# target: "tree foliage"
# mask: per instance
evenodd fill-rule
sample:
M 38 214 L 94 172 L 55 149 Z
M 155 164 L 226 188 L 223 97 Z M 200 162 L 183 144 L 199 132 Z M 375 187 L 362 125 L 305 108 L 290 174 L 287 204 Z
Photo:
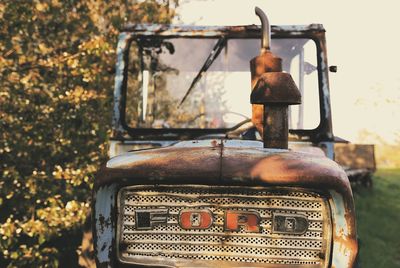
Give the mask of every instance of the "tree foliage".
M 174 15 L 173 9 L 178 1 L 158 0 L 141 1 L 137 0 L 111 1 L 91 0 L 25 0 L 17 1 L 0 1 L 0 178 L 0 267 L 47 267 L 76 265 L 80 230 L 90 208 L 90 200 L 93 177 L 101 162 L 106 159 L 107 140 L 110 133 L 111 111 L 116 42 L 119 28 L 126 22 L 149 22 L 168 23 Z

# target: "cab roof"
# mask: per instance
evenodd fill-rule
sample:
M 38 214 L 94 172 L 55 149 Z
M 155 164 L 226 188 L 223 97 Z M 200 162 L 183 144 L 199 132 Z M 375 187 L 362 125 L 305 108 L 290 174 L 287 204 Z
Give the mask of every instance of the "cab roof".
M 121 30 L 124 32 L 129 32 L 139 36 L 170 36 L 193 37 L 197 36 L 212 37 L 223 35 L 229 37 L 259 37 L 261 34 L 261 26 L 257 25 L 227 26 L 205 26 L 183 25 L 150 24 L 128 24 Z M 271 35 L 289 35 L 293 36 L 298 35 L 306 35 L 311 33 L 326 32 L 322 24 L 311 24 L 307 25 L 271 25 Z

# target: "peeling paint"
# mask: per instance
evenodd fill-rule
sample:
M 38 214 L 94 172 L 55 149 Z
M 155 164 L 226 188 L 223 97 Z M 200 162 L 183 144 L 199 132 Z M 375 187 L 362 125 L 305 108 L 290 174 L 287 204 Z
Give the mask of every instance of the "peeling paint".
M 177 143 L 172 146 L 177 147 L 194 147 L 217 146 L 221 144 L 222 142 L 224 147 L 228 147 L 253 148 L 258 148 L 262 149 L 264 144 L 260 141 L 246 140 L 239 140 L 217 139 L 209 139 L 207 140 L 202 140 L 182 141 Z M 284 151 L 278 149 L 275 151 Z
M 95 244 L 96 256 L 98 263 L 110 262 L 110 255 L 112 251 L 114 238 L 114 230 L 112 214 L 111 212 L 113 211 L 115 202 L 116 186 L 114 183 L 113 185 L 100 187 L 96 193 L 96 198 L 94 218 L 96 242 Z
M 335 191 L 330 191 L 331 198 L 331 206 L 333 222 L 333 236 L 332 263 L 332 267 L 354 267 L 356 257 L 358 253 L 358 247 L 356 239 L 356 233 L 355 226 L 354 215 L 350 213 L 348 209 L 345 208 L 349 206 L 346 205 L 342 195 Z
M 258 148 L 263 149 L 263 145 L 262 141 L 243 140 L 231 140 L 223 139 L 224 147 L 230 148 L 230 147 L 249 148 Z
M 132 152 L 133 153 L 128 153 L 124 155 L 127 157 L 115 157 L 109 160 L 106 165 L 107 168 L 114 168 L 119 166 L 123 166 L 128 164 L 132 162 L 138 162 L 148 160 L 150 160 L 157 157 L 157 155 L 142 155 L 136 154 Z
M 334 143 L 332 142 L 321 142 L 320 144 L 319 142 L 319 147 L 322 148 L 323 148 L 323 150 L 326 156 L 331 159 L 334 160 Z
M 241 34 L 245 33 L 249 34 L 253 33 L 257 33 L 261 36 L 260 29 L 262 28 L 258 25 L 221 26 L 205 26 L 183 25 L 168 25 L 146 24 L 131 24 L 126 26 L 123 30 L 127 32 L 134 32 L 138 35 L 147 36 L 153 35 L 166 36 L 204 36 L 211 37 L 225 35 Z M 271 25 L 272 35 L 277 32 L 289 32 L 293 34 L 316 31 L 325 31 L 321 24 L 312 24 L 308 25 Z
M 124 76 L 125 62 L 123 59 L 124 57 L 124 53 L 127 48 L 128 40 L 130 35 L 126 33 L 120 33 L 119 38 L 117 49 L 117 55 L 116 72 L 114 89 L 114 103 L 113 120 L 112 125 L 115 132 L 124 131 L 124 130 L 121 124 L 121 120 L 120 107 L 122 96 L 122 88 Z
M 197 147 L 214 147 L 218 146 L 218 141 L 214 139 L 210 140 L 200 140 L 182 141 L 177 143 L 172 146 L 174 147 L 180 148 Z
M 330 193 L 333 200 L 333 205 L 332 209 L 334 213 L 335 223 L 335 231 L 337 236 L 347 236 L 349 227 L 348 228 L 347 223 L 345 217 L 345 209 L 344 205 L 343 198 L 341 195 L 334 191 L 331 191 Z

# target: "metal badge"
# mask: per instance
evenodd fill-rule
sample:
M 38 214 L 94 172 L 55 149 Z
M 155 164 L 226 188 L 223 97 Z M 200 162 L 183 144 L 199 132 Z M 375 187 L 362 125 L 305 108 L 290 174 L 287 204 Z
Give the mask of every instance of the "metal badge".
M 164 208 L 166 209 L 141 209 L 135 210 L 135 217 L 136 221 L 135 223 L 136 229 L 141 230 L 150 230 L 152 229 L 154 225 L 163 224 L 167 224 L 168 210 L 168 209 Z
M 273 213 L 272 226 L 272 233 L 291 234 L 304 234 L 308 229 L 308 219 L 305 215 L 301 214 L 291 214 L 277 213 Z
M 211 211 L 207 209 L 195 210 L 188 209 L 184 209 L 179 212 L 179 224 L 182 229 L 187 229 L 185 230 L 194 229 L 207 229 L 211 227 L 214 221 L 212 212 Z
M 260 222 L 261 217 L 260 216 L 258 212 L 254 211 L 235 211 L 229 210 L 225 212 L 225 219 L 224 230 L 227 231 L 238 231 L 243 227 L 246 232 L 253 232 L 257 233 L 261 231 Z

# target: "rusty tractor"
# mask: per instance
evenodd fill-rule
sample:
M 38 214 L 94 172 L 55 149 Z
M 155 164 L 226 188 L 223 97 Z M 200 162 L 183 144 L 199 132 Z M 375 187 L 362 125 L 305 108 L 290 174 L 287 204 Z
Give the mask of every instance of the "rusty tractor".
M 318 24 L 303 26 L 270 26 L 267 16 L 256 7 L 256 14 L 260 17 L 261 25 L 214 27 L 157 25 L 128 25 L 120 35 L 118 44 L 114 99 L 113 133 L 110 145 L 110 159 L 99 172 L 95 180 L 93 204 L 93 232 L 96 263 L 98 267 L 139 267 L 143 266 L 176 267 L 355 267 L 358 251 L 355 214 L 351 185 L 345 170 L 335 161 L 335 154 L 346 151 L 350 145 L 335 138 L 332 129 L 328 74 L 327 54 L 324 27 Z M 355 154 L 337 161 L 346 164 L 348 171 L 371 172 L 375 169 L 370 153 L 360 157 Z

